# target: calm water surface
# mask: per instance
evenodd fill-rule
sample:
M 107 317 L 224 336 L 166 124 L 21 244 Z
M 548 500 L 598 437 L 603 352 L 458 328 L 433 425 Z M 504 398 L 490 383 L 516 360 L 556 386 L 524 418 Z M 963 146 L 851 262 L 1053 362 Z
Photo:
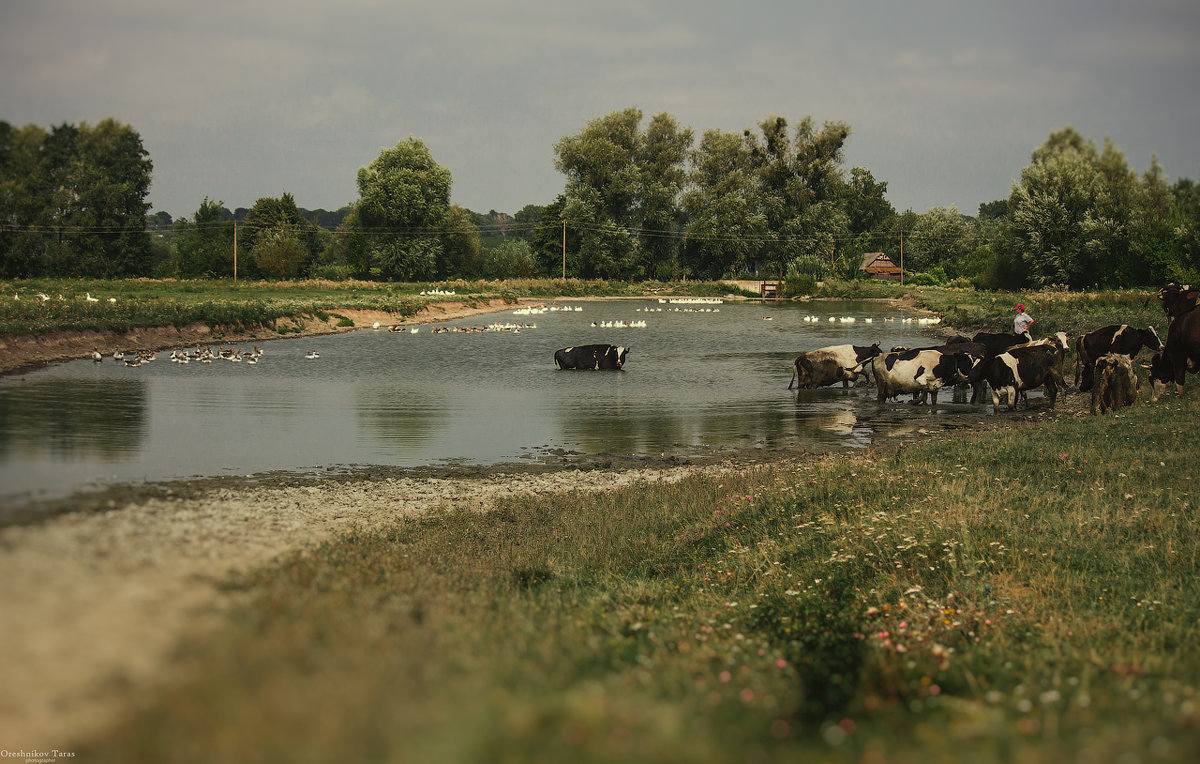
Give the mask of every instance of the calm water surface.
M 362 465 L 421 466 L 451 461 L 484 464 L 535 459 L 556 448 L 590 454 L 681 455 L 721 447 L 866 446 L 876 437 L 900 429 L 914 430 L 981 414 L 980 408 L 953 403 L 934 409 L 875 403 L 874 388 L 787 391 L 795 354 L 833 343 L 928 344 L 931 334 L 896 309 L 868 302 L 675 304 L 649 300 L 547 302 L 565 309 L 524 316 L 510 311 L 437 324 L 450 327 L 537 323 L 518 332 L 438 333 L 423 325 L 416 334 L 369 330 L 327 337 L 284 339 L 263 343 L 260 363 L 172 364 L 169 350 L 140 368 L 81 360 L 0 379 L 0 509 L 114 483 Z M 555 370 L 552 353 L 560 347 L 606 341 L 632 348 L 623 371 L 572 372 Z M 645 321 L 645 328 L 610 328 L 596 324 Z M 311 349 L 321 358 L 305 359 Z

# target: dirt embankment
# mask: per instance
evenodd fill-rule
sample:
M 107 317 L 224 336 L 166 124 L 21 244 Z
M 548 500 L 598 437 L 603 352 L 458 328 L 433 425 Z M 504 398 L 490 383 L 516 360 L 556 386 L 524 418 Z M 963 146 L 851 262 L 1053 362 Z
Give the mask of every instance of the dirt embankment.
M 220 343 L 228 344 L 300 336 L 338 333 L 371 327 L 376 321 L 383 327 L 401 324 L 423 324 L 506 310 L 512 306 L 500 299 L 470 302 L 447 301 L 430 303 L 414 316 L 406 318 L 391 312 L 347 309 L 333 309 L 326 321 L 310 315 L 279 319 L 274 326 L 241 327 L 195 324 L 179 327 L 140 328 L 124 332 L 108 331 L 60 331 L 42 335 L 0 336 L 0 374 L 32 368 L 49 363 L 87 357 L 96 348 L 107 356 L 117 350 L 154 350 Z M 354 327 L 338 327 L 339 315 L 354 321 Z

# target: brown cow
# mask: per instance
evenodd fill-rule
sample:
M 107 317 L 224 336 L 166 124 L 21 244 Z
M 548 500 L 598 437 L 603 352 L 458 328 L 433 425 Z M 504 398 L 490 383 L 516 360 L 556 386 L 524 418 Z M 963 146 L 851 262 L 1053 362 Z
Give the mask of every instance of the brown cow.
M 1118 353 L 1108 353 L 1097 359 L 1094 366 L 1091 408 L 1091 413 L 1096 415 L 1098 406 L 1101 414 L 1131 405 L 1135 402 L 1139 391 L 1139 382 L 1129 356 Z

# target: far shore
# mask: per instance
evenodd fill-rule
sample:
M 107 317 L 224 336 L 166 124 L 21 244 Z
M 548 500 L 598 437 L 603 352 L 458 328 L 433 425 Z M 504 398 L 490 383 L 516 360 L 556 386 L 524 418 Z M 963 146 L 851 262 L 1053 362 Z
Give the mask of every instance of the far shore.
M 277 321 L 277 328 L 266 326 L 245 327 L 229 326 L 212 327 L 199 323 L 178 327 L 139 328 L 124 332 L 106 331 L 62 331 L 41 335 L 0 336 L 0 374 L 23 371 L 52 363 L 88 357 L 97 348 L 107 359 L 116 350 L 134 350 L 157 351 L 173 348 L 220 344 L 227 345 L 303 336 L 329 335 L 371 328 L 377 321 L 382 329 L 394 325 L 419 325 L 505 311 L 515 306 L 497 298 L 471 303 L 453 301 L 431 302 L 415 315 L 407 318 L 385 311 L 346 309 L 336 309 L 329 312 L 352 319 L 354 326 L 337 326 L 338 318 L 330 315 L 325 321 L 313 316 L 298 316 Z M 526 298 L 519 301 L 526 304 L 546 301 Z

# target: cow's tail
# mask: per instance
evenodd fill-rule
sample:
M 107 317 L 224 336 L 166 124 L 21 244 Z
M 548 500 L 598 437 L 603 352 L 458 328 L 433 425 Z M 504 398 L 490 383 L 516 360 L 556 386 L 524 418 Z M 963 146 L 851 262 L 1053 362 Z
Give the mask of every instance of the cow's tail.
M 793 364 L 793 372 L 792 377 L 787 389 L 791 390 L 798 377 L 798 361 Z

